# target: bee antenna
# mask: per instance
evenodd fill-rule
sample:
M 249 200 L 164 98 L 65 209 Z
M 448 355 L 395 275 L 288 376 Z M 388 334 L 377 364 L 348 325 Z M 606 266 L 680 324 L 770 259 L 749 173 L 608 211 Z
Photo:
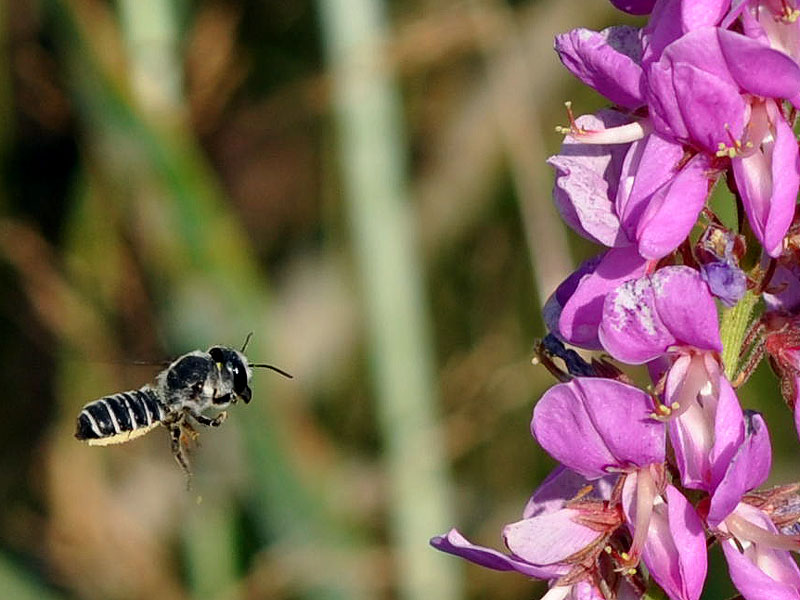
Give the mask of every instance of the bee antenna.
M 242 353 L 244 353 L 253 335 L 252 331 L 248 333 L 240 351 Z
M 250 363 L 250 367 L 260 368 L 264 368 L 272 370 L 276 372 L 289 379 L 293 379 L 293 376 L 287 372 L 275 366 L 269 364 L 259 363 Z

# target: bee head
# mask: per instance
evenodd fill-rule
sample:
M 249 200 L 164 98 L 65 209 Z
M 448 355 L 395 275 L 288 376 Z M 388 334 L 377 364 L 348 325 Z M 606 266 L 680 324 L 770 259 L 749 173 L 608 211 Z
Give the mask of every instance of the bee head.
M 230 381 L 235 395 L 242 398 L 245 403 L 249 403 L 252 394 L 249 384 L 251 373 L 246 357 L 240 352 L 231 348 L 222 346 L 211 347 L 208 352 L 214 361 L 224 380 Z

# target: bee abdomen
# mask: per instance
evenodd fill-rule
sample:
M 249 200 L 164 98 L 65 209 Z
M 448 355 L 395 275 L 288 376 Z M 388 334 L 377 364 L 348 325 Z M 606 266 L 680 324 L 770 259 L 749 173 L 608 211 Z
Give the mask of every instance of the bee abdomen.
M 165 415 L 165 409 L 152 388 L 146 386 L 138 390 L 119 393 L 101 398 L 84 406 L 77 420 L 76 438 L 93 445 L 105 445 L 125 442 L 146 433 L 162 422 Z

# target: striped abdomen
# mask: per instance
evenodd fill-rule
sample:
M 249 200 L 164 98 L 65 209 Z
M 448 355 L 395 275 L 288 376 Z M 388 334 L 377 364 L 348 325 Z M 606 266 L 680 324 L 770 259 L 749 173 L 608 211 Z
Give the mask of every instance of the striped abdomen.
M 138 390 L 119 393 L 101 398 L 86 405 L 78 416 L 75 437 L 92 445 L 106 445 L 127 442 L 148 432 L 159 424 L 164 418 L 166 411 L 152 388 L 146 386 Z

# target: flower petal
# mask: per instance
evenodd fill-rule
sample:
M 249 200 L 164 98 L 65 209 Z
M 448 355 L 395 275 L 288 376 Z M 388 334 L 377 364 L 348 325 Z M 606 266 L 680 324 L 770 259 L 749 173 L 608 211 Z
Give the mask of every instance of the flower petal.
M 599 378 L 576 378 L 570 382 L 556 385 L 546 392 L 536 405 L 531 426 L 532 433 L 543 448 L 559 462 L 589 479 L 596 479 L 615 471 L 626 470 L 664 461 L 665 435 L 663 423 L 651 420 L 652 404 L 648 395 L 635 387 L 612 380 Z
M 641 44 L 637 29 L 627 26 L 616 26 L 597 32 L 581 28 L 556 36 L 555 48 L 566 68 L 582 81 L 619 106 L 635 109 L 644 103 L 640 90 L 642 70 L 639 64 L 641 59 Z
M 775 142 L 761 144 L 762 148 L 756 150 L 748 156 L 731 160 L 736 182 L 750 223 L 755 234 L 770 256 L 776 257 L 781 254 L 783 247 L 783 239 L 787 232 L 794 216 L 798 190 L 800 186 L 800 158 L 796 139 L 789 124 L 780 116 L 774 124 L 775 128 Z
M 734 390 L 728 381 L 723 377 L 719 380 L 718 392 L 702 396 L 702 403 L 694 402 L 683 414 L 669 422 L 669 434 L 675 453 L 675 458 L 681 477 L 681 483 L 685 487 L 710 491 L 719 483 L 733 455 L 741 444 L 744 437 L 744 420 L 742 410 Z M 691 357 L 685 356 L 677 360 L 675 365 L 691 362 Z
M 455 529 L 451 529 L 446 534 L 432 538 L 429 543 L 437 549 L 460 557 L 479 565 L 500 571 L 516 571 L 533 578 L 546 580 L 558 577 L 566 573 L 569 569 L 565 566 L 554 566 L 542 567 L 530 564 L 516 557 L 505 554 L 489 548 L 472 544 Z
M 655 581 L 661 586 L 672 600 L 697 600 L 702 592 L 707 570 L 707 551 L 705 534 L 702 522 L 694 508 L 674 486 L 668 484 L 665 489 L 666 503 L 660 496 L 655 500 L 642 555 L 643 559 Z M 636 512 L 637 505 L 633 477 L 625 482 L 622 498 L 626 519 L 632 534 L 635 534 Z
M 794 377 L 794 388 L 796 391 L 794 413 L 794 419 L 797 433 L 800 438 L 800 377 Z
M 521 520 L 506 526 L 502 532 L 506 544 L 512 553 L 528 562 L 540 565 L 552 565 L 563 562 L 570 556 L 583 550 L 604 534 L 578 523 L 579 512 L 573 509 L 566 508 L 539 516 Z M 558 544 L 552 541 L 558 539 Z
M 619 476 L 613 475 L 589 482 L 584 476 L 559 465 L 547 477 L 537 489 L 529 500 L 523 512 L 523 518 L 527 519 L 563 508 L 567 501 L 572 499 L 580 492 L 584 491 L 588 484 L 593 488 L 585 497 L 606 500 L 610 498 L 611 492 Z
M 606 296 L 598 335 L 603 346 L 615 359 L 632 364 L 640 364 L 656 358 L 671 346 L 679 344 L 705 350 L 722 351 L 715 303 L 706 284 L 695 270 L 684 266 L 674 266 L 660 269 L 655 274 L 626 282 Z
M 611 247 L 630 244 L 620 229 L 619 221 L 611 199 L 616 195 L 618 175 L 629 144 L 585 144 L 567 135 L 559 153 L 546 161 L 555 169 L 556 174 L 553 195 L 556 206 L 565 222 L 578 234 L 592 241 Z M 616 111 L 601 111 L 596 115 L 583 115 L 576 120 L 577 126 L 590 131 L 600 131 L 631 121 Z
M 669 181 L 652 197 L 638 225 L 636 235 L 639 252 L 643 257 L 651 259 L 660 259 L 672 252 L 686 239 L 697 221 L 698 214 L 705 204 L 709 191 L 709 177 L 710 161 L 706 155 L 697 154 Z
M 655 4 L 656 4 L 656 0 L 611 0 L 611 3 L 618 9 L 633 15 L 641 15 L 648 14 L 652 11 Z
M 703 1 L 681 2 L 681 19 L 684 31 L 691 31 L 706 26 L 713 26 L 718 24 L 724 16 L 730 5 L 730 0 L 705 0 Z
M 593 270 L 582 277 L 569 298 L 564 302 L 559 317 L 557 330 L 560 337 L 569 343 L 586 348 L 597 349 L 601 347 L 598 335 L 598 328 L 603 317 L 604 298 L 621 284 L 644 274 L 649 262 L 640 256 L 634 247 L 613 248 L 606 252 L 595 265 Z
M 615 200 L 615 211 L 629 240 L 635 240 L 637 227 L 653 195 L 661 188 L 675 177 L 676 169 L 684 154 L 682 145 L 669 140 L 656 133 L 652 133 L 641 140 L 632 143 L 625 157 L 619 176 L 619 184 Z
M 788 99 L 800 93 L 800 66 L 789 56 L 761 42 L 735 32 L 716 28 L 719 46 L 732 77 L 743 90 L 751 94 L 765 98 L 775 98 Z
M 746 600 L 797 600 L 800 596 L 800 570 L 787 550 L 778 550 L 747 542 L 744 552 L 741 552 L 732 538 L 721 542 L 731 578 L 736 587 Z M 767 515 L 761 511 L 745 504 L 740 504 L 736 509 L 736 514 L 771 533 L 777 533 L 777 530 Z
M 711 526 L 717 526 L 734 510 L 744 494 L 762 484 L 768 477 L 771 465 L 771 450 L 769 434 L 762 416 L 749 410 L 745 415 L 746 430 L 744 440 L 731 459 L 729 465 L 712 494 L 707 521 Z

